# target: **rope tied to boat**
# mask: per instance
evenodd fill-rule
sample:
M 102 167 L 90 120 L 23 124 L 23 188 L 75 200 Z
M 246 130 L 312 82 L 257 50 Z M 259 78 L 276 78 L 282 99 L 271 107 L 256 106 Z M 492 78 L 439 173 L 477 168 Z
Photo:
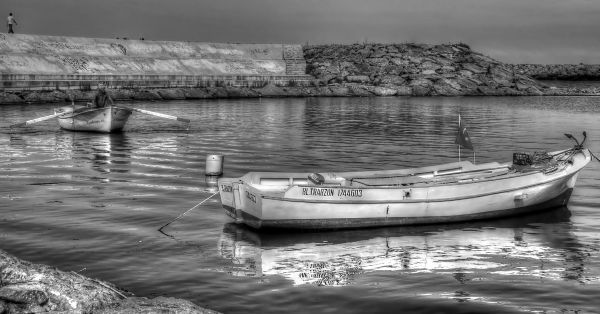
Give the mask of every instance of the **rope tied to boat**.
M 580 144 L 577 139 L 573 136 L 570 134 L 565 134 L 566 137 L 570 139 L 573 139 L 576 143 L 576 144 L 572 150 L 580 151 L 581 150 L 585 147 L 583 146 L 587 138 L 587 135 L 585 131 L 583 131 L 583 134 L 584 138 Z M 600 162 L 600 159 L 589 150 L 588 150 L 593 158 Z
M 184 212 L 174 219 L 169 222 L 158 229 L 158 231 L 164 234 L 165 233 L 161 230 L 166 227 L 172 223 L 182 218 L 189 213 L 189 212 L 198 207 L 211 198 L 220 193 L 217 191 L 191 208 Z
M 584 144 L 587 138 L 587 134 L 586 131 L 583 131 L 583 135 L 584 137 L 581 143 L 572 135 L 570 134 L 565 134 L 566 137 L 575 141 L 577 143 L 576 144 L 570 151 L 574 154 L 584 149 Z M 600 160 L 597 156 L 593 154 L 593 152 L 588 149 L 589 152 L 591 156 L 595 159 L 600 162 Z
M 545 174 L 548 174 L 565 168 L 569 164 L 573 162 L 573 157 L 582 151 L 587 138 L 587 134 L 584 130 L 583 135 L 583 139 L 581 142 L 571 134 L 563 134 L 568 138 L 576 142 L 573 148 L 558 152 L 554 154 L 550 154 L 546 152 L 534 152 L 533 154 L 521 153 L 513 153 L 513 169 L 520 172 L 541 171 Z M 597 160 L 600 161 L 592 152 L 588 150 L 591 156 Z

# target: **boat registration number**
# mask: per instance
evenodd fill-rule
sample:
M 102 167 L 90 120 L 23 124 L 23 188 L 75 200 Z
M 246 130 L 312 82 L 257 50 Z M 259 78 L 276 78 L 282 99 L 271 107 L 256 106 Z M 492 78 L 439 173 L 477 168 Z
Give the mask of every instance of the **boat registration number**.
M 256 203 L 256 195 L 253 194 L 247 191 L 244 193 L 246 194 L 246 198 L 253 202 L 254 203 Z
M 363 197 L 363 189 L 345 189 L 323 188 L 319 188 L 307 187 L 302 189 L 302 196 L 314 196 L 331 197 L 335 196 L 342 197 L 354 197 L 359 198 Z
M 231 192 L 233 191 L 233 187 L 229 185 L 221 185 L 221 188 L 222 192 Z

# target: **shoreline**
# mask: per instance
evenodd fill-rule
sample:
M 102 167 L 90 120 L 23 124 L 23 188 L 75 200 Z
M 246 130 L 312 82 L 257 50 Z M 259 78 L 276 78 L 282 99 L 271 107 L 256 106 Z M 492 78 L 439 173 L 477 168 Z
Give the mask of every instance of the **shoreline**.
M 72 313 L 96 313 L 100 314 L 117 313 L 149 313 L 153 312 L 168 313 L 191 313 L 214 314 L 219 313 L 199 306 L 187 300 L 168 297 L 158 297 L 150 299 L 145 297 L 139 297 L 108 282 L 86 277 L 75 272 L 65 272 L 53 267 L 28 262 L 20 259 L 0 249 L 0 313 L 29 313 L 33 312 Z
M 321 97 L 391 97 L 395 96 L 418 97 L 422 96 L 445 97 L 453 97 L 446 95 L 416 95 L 412 93 L 393 93 L 388 90 L 367 85 L 353 84 L 335 84 L 323 86 L 277 86 L 273 84 L 260 88 L 217 87 L 181 88 L 151 88 L 129 89 L 108 89 L 109 95 L 116 101 L 159 101 L 182 100 L 215 99 L 243 99 L 252 98 Z M 60 103 L 67 102 L 91 102 L 95 95 L 95 91 L 66 90 L 25 90 L 12 92 L 0 92 L 0 105 L 23 104 Z M 502 96 L 600 96 L 600 86 L 583 88 L 573 87 L 549 87 L 542 89 L 541 93 L 531 94 L 526 91 L 512 90 L 493 93 L 482 93 L 458 95 L 467 97 L 474 96 L 489 96 L 493 97 Z

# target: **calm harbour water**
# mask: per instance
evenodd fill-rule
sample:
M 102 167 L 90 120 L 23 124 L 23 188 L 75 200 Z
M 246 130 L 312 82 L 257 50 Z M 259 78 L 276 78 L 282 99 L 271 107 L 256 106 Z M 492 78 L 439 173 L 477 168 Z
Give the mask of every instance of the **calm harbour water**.
M 457 161 L 457 149 L 453 143 L 459 111 L 467 126 L 477 151 L 477 162 L 510 160 L 514 151 L 557 150 L 574 145 L 562 134 L 588 132 L 590 149 L 600 154 L 600 97 L 522 97 L 500 98 L 470 97 L 466 98 L 340 98 L 187 101 L 162 103 L 138 102 L 130 106 L 187 117 L 194 121 L 189 130 L 177 122 L 134 113 L 123 134 L 111 135 L 60 131 L 55 121 L 47 121 L 25 128 L 10 130 L 7 125 L 51 113 L 55 105 L 0 106 L 0 248 L 29 261 L 42 263 L 114 283 L 140 296 L 176 296 L 225 313 L 432 313 L 520 313 L 592 313 L 600 310 L 600 163 L 594 162 L 582 171 L 568 207 L 528 216 L 460 224 L 304 233 L 259 233 L 230 223 L 216 196 L 166 228 L 167 237 L 156 230 L 216 191 L 203 174 L 207 154 L 225 154 L 225 176 L 240 176 L 249 171 L 344 171 L 409 167 Z

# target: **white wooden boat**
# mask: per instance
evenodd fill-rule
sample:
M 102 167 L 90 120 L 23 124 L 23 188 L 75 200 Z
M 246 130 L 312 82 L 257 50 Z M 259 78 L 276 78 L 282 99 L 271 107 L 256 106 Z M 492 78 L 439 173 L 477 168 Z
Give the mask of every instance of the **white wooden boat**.
M 97 108 L 82 106 L 68 106 L 57 109 L 54 113 L 66 112 L 63 114 L 58 116 L 58 122 L 60 127 L 67 130 L 77 131 L 101 132 L 106 133 L 117 132 L 122 131 L 129 117 L 132 113 L 131 109 L 113 106 L 109 106 L 101 108 Z
M 395 170 L 333 173 L 295 173 L 251 172 L 239 178 L 220 178 L 219 183 L 221 201 L 226 213 L 238 222 L 257 228 L 331 229 L 454 222 L 507 216 L 565 205 L 568 201 L 580 170 L 591 161 L 591 153 L 580 144 L 573 148 L 537 156 L 537 161 L 531 162 L 516 161 L 504 163 L 473 164 L 468 161 L 418 168 Z

